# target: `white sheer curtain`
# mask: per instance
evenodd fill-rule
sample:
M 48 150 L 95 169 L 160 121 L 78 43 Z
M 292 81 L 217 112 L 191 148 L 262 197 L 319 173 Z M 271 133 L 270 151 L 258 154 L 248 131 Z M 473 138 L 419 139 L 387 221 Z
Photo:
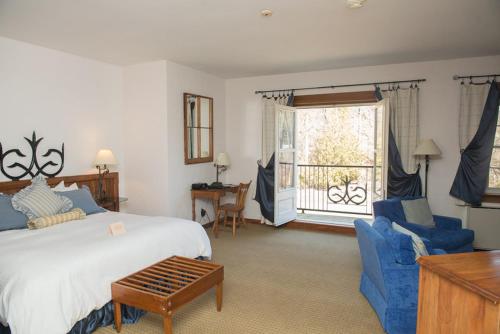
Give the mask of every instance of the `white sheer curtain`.
M 389 114 L 390 120 L 389 124 L 401 157 L 402 164 L 404 169 L 407 173 L 416 173 L 418 163 L 413 153 L 418 143 L 419 137 L 419 106 L 418 102 L 419 88 L 412 88 L 400 88 L 393 90 L 389 90 L 382 93 L 384 100 L 388 101 Z
M 269 161 L 275 150 L 275 104 L 287 105 L 288 100 L 290 96 L 274 97 L 269 98 L 264 96 L 262 99 L 263 106 L 262 127 L 262 163 L 265 167 Z
M 459 127 L 459 142 L 460 150 L 463 151 L 474 137 L 478 129 L 490 88 L 490 84 L 464 84 L 461 85 L 460 96 Z

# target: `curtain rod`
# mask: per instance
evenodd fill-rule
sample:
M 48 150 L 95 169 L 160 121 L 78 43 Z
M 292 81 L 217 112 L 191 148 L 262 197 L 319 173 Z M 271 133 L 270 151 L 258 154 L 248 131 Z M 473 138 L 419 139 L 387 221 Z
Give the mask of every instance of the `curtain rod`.
M 274 90 L 263 90 L 255 91 L 255 94 L 260 94 L 278 92 L 292 91 L 303 90 L 326 89 L 330 88 L 330 89 L 346 87 L 364 86 L 368 86 L 388 84 L 409 83 L 416 83 L 425 82 L 427 79 L 416 79 L 412 80 L 402 80 L 396 81 L 374 82 L 367 83 L 351 84 L 337 85 L 323 86 L 311 87 L 297 88 L 293 88 Z
M 467 79 L 480 78 L 487 78 L 496 77 L 500 76 L 500 74 L 490 74 L 486 75 L 473 75 L 465 76 L 455 75 L 453 76 L 453 80 Z

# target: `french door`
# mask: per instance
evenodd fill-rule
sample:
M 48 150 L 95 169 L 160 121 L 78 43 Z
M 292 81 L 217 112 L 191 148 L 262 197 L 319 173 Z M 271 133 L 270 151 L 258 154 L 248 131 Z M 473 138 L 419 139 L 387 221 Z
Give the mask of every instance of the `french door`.
M 384 100 L 378 102 L 375 106 L 375 115 L 374 120 L 375 124 L 374 129 L 374 158 L 373 156 L 374 166 L 372 188 L 372 202 L 375 201 L 385 199 L 387 195 L 388 158 L 389 118 L 389 108 L 388 103 L 385 98 Z
M 296 187 L 297 179 L 296 130 L 296 109 L 292 107 L 276 104 L 275 105 L 275 167 L 274 206 L 274 226 L 280 226 L 297 218 L 297 205 L 296 201 L 297 191 Z

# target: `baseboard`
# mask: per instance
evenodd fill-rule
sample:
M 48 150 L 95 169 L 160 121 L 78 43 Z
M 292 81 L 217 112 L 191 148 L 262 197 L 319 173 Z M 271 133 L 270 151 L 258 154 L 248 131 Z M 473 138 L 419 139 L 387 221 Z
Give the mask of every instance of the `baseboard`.
M 298 220 L 293 221 L 278 227 L 281 228 L 285 228 L 312 231 L 329 233 L 349 235 L 350 236 L 356 236 L 356 232 L 354 227 L 334 225 L 330 225 L 315 223 L 306 222 Z M 246 223 L 259 225 L 263 225 L 270 228 L 273 226 L 261 224 L 261 220 L 257 219 L 245 218 Z M 214 221 L 203 225 L 204 228 L 212 228 Z
M 286 229 L 287 228 L 304 230 L 330 233 L 341 234 L 352 236 L 356 236 L 356 232 L 354 227 L 334 225 L 331 225 L 315 223 L 306 222 L 298 220 L 296 220 L 285 224 Z
M 286 228 L 303 230 L 321 232 L 340 234 L 355 236 L 356 234 L 354 227 L 333 225 L 329 225 L 323 224 L 306 222 L 298 220 L 293 221 L 288 223 L 279 228 Z M 261 224 L 261 220 L 257 219 L 248 219 L 247 217 L 246 222 L 252 224 Z
M 245 222 L 251 224 L 261 224 L 261 221 L 257 219 L 255 219 L 245 218 Z M 211 222 L 203 224 L 202 226 L 205 228 L 212 228 L 214 224 L 214 221 L 211 221 Z M 231 223 L 230 219 L 228 222 L 229 223 Z
M 261 225 L 261 220 L 257 219 L 245 218 L 245 221 L 248 223 L 253 224 L 257 224 Z

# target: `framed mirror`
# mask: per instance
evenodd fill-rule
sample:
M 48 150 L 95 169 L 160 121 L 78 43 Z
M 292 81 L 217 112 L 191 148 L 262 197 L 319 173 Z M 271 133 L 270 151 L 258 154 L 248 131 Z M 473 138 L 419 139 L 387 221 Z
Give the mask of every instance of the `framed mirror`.
M 213 98 L 188 93 L 184 93 L 184 144 L 185 164 L 191 164 L 213 162 Z

